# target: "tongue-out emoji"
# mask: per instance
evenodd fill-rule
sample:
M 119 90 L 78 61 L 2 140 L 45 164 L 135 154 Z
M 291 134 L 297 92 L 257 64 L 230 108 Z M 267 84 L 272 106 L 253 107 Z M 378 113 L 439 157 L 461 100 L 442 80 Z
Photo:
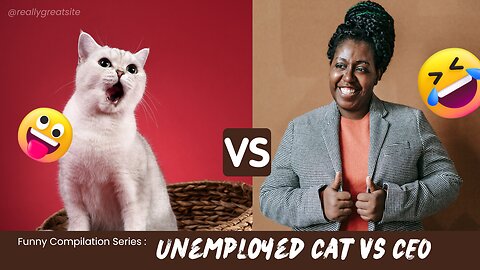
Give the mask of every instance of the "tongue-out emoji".
M 57 160 L 66 153 L 71 143 L 72 137 L 72 129 L 70 124 L 63 114 L 55 110 L 47 108 L 39 108 L 29 113 L 24 119 L 20 125 L 18 133 L 18 140 L 21 148 L 30 158 L 42 162 L 52 162 Z
M 44 157 L 44 156 L 53 152 L 59 148 L 60 144 L 52 139 L 44 135 L 35 129 L 30 127 L 27 132 L 26 138 L 28 143 L 27 150 L 29 156 L 35 159 L 40 159 Z
M 419 91 L 422 99 L 429 109 L 438 115 L 447 118 L 457 118 L 467 115 L 477 109 L 480 105 L 480 61 L 472 54 L 464 49 L 454 48 L 450 48 L 438 52 L 431 56 L 423 65 L 419 73 L 418 81 Z

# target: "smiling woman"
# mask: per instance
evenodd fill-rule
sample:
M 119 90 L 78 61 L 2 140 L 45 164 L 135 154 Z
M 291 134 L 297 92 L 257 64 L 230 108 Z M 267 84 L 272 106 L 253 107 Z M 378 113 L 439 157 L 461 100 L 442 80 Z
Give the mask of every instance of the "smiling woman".
M 337 48 L 337 52 L 332 60 L 330 71 L 330 90 L 333 97 L 338 105 L 342 115 L 348 118 L 355 119 L 361 119 L 368 111 L 369 104 L 373 94 L 373 87 L 381 77 L 382 72 L 376 69 L 374 61 L 374 53 L 369 44 L 363 41 L 346 40 Z
M 296 118 L 289 123 L 272 164 L 272 171 L 263 184 L 260 193 L 260 208 L 265 215 L 296 230 L 422 230 L 421 220 L 447 207 L 457 197 L 461 182 L 452 162 L 430 125 L 421 111 L 409 107 L 380 100 L 374 93 L 374 88 L 383 76 L 393 55 L 395 38 L 394 20 L 379 4 L 368 1 L 358 3 L 347 11 L 344 23 L 340 24 L 330 40 L 327 55 L 330 61 L 329 84 L 333 102 Z

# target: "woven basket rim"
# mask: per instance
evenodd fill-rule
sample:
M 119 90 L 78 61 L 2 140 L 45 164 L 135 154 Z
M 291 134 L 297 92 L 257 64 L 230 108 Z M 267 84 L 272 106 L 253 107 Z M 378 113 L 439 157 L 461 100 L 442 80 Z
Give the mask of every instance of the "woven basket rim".
M 241 229 L 242 230 L 251 230 L 253 222 L 253 214 L 252 207 L 249 207 L 245 212 L 234 218 L 223 223 L 215 226 L 208 229 L 208 231 L 232 231 Z M 244 182 L 238 181 L 204 180 L 193 180 L 195 181 L 181 182 L 167 184 L 167 189 L 173 189 L 185 187 L 192 185 L 223 186 L 229 186 L 233 188 L 240 188 L 247 194 L 252 195 L 252 185 Z M 68 216 L 65 209 L 61 208 L 46 218 L 39 227 L 36 228 L 37 231 L 44 230 L 50 221 L 56 217 L 65 215 L 68 219 Z M 200 230 L 206 230 L 205 228 Z
M 43 231 L 46 226 L 49 222 L 51 220 L 58 216 L 62 216 L 64 215 L 68 217 L 64 208 L 61 208 L 46 218 L 39 227 L 36 228 L 37 231 Z
M 238 181 L 233 181 L 235 182 L 230 181 L 214 180 L 193 180 L 195 181 L 182 182 L 170 183 L 166 185 L 167 187 L 178 186 L 187 186 L 189 185 L 202 183 L 207 184 L 225 184 L 233 186 L 245 186 L 248 188 L 252 188 L 252 185 L 249 184 L 244 182 Z

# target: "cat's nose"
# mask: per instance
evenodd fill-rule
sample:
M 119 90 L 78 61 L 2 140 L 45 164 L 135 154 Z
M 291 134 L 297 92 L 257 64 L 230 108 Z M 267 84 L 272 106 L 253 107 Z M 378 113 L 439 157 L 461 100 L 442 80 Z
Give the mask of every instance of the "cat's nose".
M 116 70 L 116 71 L 118 78 L 122 78 L 121 77 L 124 73 L 124 71 L 120 70 Z

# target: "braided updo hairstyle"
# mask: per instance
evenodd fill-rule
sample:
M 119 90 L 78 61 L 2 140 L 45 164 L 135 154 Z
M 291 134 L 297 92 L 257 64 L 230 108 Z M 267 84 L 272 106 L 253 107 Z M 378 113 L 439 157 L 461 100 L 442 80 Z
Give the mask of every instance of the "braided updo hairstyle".
M 384 73 L 393 55 L 394 49 L 395 34 L 394 29 L 394 20 L 385 10 L 382 6 L 374 2 L 368 1 L 360 2 L 349 9 L 345 16 L 344 23 L 340 24 L 329 41 L 327 55 L 331 63 L 333 59 L 336 49 L 342 42 L 349 39 L 368 42 L 374 51 L 375 67 Z

